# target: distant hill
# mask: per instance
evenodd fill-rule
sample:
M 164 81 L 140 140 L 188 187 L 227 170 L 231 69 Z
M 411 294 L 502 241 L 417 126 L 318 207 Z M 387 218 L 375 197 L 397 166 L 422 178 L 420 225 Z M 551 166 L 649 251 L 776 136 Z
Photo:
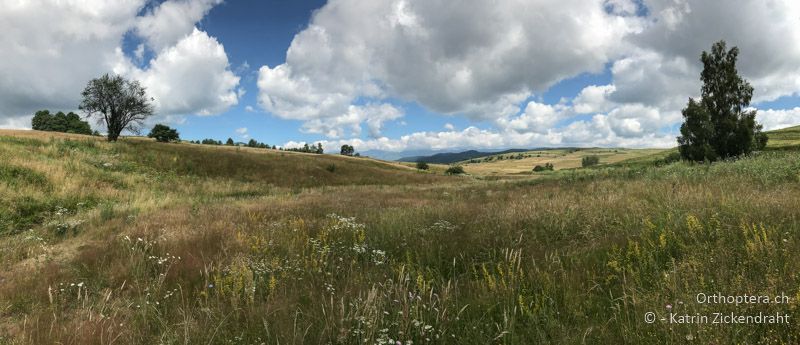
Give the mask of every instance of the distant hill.
M 358 151 L 363 156 L 370 157 L 388 161 L 397 161 L 403 157 L 420 156 L 427 156 L 439 153 L 443 153 L 448 152 L 443 150 L 418 150 L 396 151 L 370 150 Z
M 485 152 L 473 150 L 453 153 L 439 153 L 427 156 L 413 156 L 400 158 L 398 161 L 405 162 L 415 162 L 422 161 L 429 163 L 448 164 L 471 159 L 495 155 L 531 151 L 528 149 L 511 149 L 497 152 Z

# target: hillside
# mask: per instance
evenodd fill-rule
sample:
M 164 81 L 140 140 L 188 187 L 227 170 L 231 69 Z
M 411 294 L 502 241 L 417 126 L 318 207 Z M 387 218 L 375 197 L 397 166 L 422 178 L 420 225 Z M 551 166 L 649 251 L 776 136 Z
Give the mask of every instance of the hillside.
M 671 153 L 676 153 L 678 148 L 666 149 L 636 149 L 614 148 L 563 148 L 559 149 L 536 150 L 516 152 L 512 154 L 504 153 L 498 153 L 474 159 L 465 159 L 454 164 L 462 165 L 467 173 L 478 176 L 507 177 L 516 177 L 520 175 L 530 175 L 539 176 L 548 172 L 533 174 L 531 170 L 537 165 L 553 164 L 554 170 L 573 169 L 580 168 L 582 158 L 586 156 L 598 156 L 600 160 L 600 167 L 606 165 L 619 166 L 652 165 L 662 160 Z M 770 138 L 766 150 L 795 150 L 800 149 L 800 126 L 766 132 Z
M 800 126 L 791 127 L 767 132 L 769 138 L 767 150 L 795 150 L 800 149 Z
M 476 159 L 472 159 L 459 162 L 468 174 L 487 176 L 504 176 L 522 174 L 529 174 L 536 165 L 553 164 L 555 170 L 580 168 L 582 158 L 588 156 L 598 156 L 601 164 L 609 164 L 642 157 L 647 157 L 665 151 L 661 149 L 633 149 L 613 148 L 609 149 L 601 148 L 589 148 L 583 149 L 573 148 L 555 149 L 526 151 L 508 154 L 498 154 Z
M 417 162 L 422 161 L 427 163 L 444 164 L 449 164 L 471 159 L 489 156 L 528 151 L 524 149 L 509 149 L 498 152 L 482 152 L 475 150 L 471 150 L 460 152 L 455 152 L 439 153 L 427 156 L 420 156 L 404 157 L 397 160 L 401 162 Z
M 161 144 L 148 139 L 130 138 L 115 144 L 107 143 L 103 138 L 48 132 L 0 130 L 0 176 L 7 184 L 0 190 L 6 196 L 0 204 L 0 234 L 21 231 L 26 226 L 42 222 L 45 214 L 58 204 L 69 204 L 72 209 L 81 203 L 97 204 L 120 195 L 150 198 L 160 194 L 166 198 L 246 196 L 252 197 L 274 193 L 282 188 L 300 189 L 324 186 L 422 184 L 441 182 L 444 177 L 421 173 L 412 169 L 375 160 L 331 155 L 317 155 L 269 150 L 188 144 Z M 9 202 L 16 198 L 24 199 L 25 203 Z M 184 195 L 192 190 L 197 190 L 197 195 Z
M 512 180 L 493 181 L 467 176 L 444 176 L 437 172 L 422 173 L 402 164 L 355 158 L 184 144 L 162 144 L 134 138 L 111 144 L 92 137 L 25 131 L 0 131 L 0 266 L 0 344 L 397 344 L 539 344 L 644 344 L 667 343 L 798 343 L 799 323 L 702 325 L 643 321 L 648 312 L 667 319 L 669 313 L 784 314 L 800 319 L 800 262 L 795 257 L 800 248 L 800 153 L 795 149 L 796 129 L 770 133 L 774 150 L 738 160 L 704 165 L 681 162 L 653 165 L 657 153 L 598 151 L 546 152 L 565 163 L 589 152 L 607 157 L 637 156 L 640 164 L 614 163 L 591 169 L 568 169 Z M 700 304 L 695 297 L 700 293 L 786 295 L 789 304 Z

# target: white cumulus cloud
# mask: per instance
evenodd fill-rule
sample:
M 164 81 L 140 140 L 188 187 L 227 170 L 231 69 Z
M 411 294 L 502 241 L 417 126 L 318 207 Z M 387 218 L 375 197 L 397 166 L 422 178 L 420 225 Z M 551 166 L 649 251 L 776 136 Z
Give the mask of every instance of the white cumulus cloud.
M 371 99 L 378 102 L 388 97 L 417 102 L 427 108 L 440 113 L 463 114 L 473 119 L 495 119 L 518 114 L 521 101 L 559 81 L 587 71 L 599 72 L 610 59 L 616 58 L 624 36 L 641 25 L 638 19 L 614 15 L 606 10 L 606 3 L 600 0 L 532 1 L 517 0 L 500 2 L 473 0 L 455 3 L 447 1 L 397 0 L 385 1 L 332 0 L 315 13 L 308 28 L 296 35 L 288 51 L 285 63 L 274 67 L 264 66 L 260 69 L 258 86 L 260 106 L 281 118 L 307 121 L 317 128 L 320 122 L 339 123 L 339 128 L 352 125 L 350 106 L 358 99 Z M 328 136 L 341 135 L 340 129 L 327 129 Z
M 154 121 L 181 122 L 180 115 L 220 113 L 237 103 L 241 93 L 238 88 L 239 78 L 230 71 L 227 55 L 219 42 L 194 26 L 217 1 L 205 0 L 168 0 L 138 16 L 139 12 L 148 4 L 147 0 L 124 0 L 116 1 L 82 0 L 49 1 L 45 0 L 0 0 L 0 59 L 0 119 L 27 118 L 37 109 L 75 110 L 80 102 L 80 93 L 88 81 L 105 73 L 118 73 L 138 79 L 147 87 L 149 95 L 156 99 L 157 115 Z M 130 32 L 138 33 L 154 53 L 154 58 L 141 68 L 137 67 L 145 56 L 144 46 L 138 46 L 130 56 L 122 53 L 121 43 L 124 35 Z

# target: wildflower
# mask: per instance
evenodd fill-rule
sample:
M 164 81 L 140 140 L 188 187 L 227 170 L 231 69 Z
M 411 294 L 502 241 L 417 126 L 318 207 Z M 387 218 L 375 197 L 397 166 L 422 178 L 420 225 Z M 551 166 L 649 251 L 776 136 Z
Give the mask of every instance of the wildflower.
M 672 309 L 672 305 L 671 304 L 667 304 L 666 307 L 666 309 L 670 310 Z

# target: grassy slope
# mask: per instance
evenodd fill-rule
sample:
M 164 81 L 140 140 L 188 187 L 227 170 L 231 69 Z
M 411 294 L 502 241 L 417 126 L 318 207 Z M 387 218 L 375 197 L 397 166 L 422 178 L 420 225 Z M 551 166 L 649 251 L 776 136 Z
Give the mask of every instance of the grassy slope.
M 460 162 L 467 172 L 474 175 L 506 175 L 526 173 L 530 173 L 534 166 L 549 163 L 553 164 L 555 170 L 581 168 L 581 159 L 586 156 L 597 155 L 600 159 L 601 164 L 607 164 L 619 162 L 625 160 L 656 154 L 664 150 L 658 149 L 613 149 L 589 148 L 587 149 L 559 149 L 523 152 L 523 159 L 510 159 L 518 155 L 518 153 L 490 156 L 492 160 L 479 159 L 475 162 L 468 161 Z M 498 159 L 501 155 L 503 159 Z
M 591 155 L 596 155 L 600 157 L 600 165 L 610 164 L 615 165 L 651 164 L 665 157 L 670 153 L 677 152 L 677 149 L 656 149 L 590 148 L 577 150 L 571 149 L 559 149 L 523 152 L 524 159 L 509 159 L 517 155 L 516 153 L 490 156 L 475 160 L 468 160 L 457 163 L 464 167 L 467 173 L 478 176 L 503 176 L 525 174 L 530 174 L 536 176 L 548 173 L 532 174 L 531 171 L 534 166 L 549 163 L 553 164 L 556 170 L 581 168 L 581 158 Z M 796 126 L 779 130 L 767 132 L 770 137 L 768 150 L 795 150 L 800 148 L 800 126 Z M 498 159 L 501 155 L 503 159 Z
M 790 150 L 770 152 L 755 157 L 708 166 L 677 163 L 657 168 L 649 163 L 555 172 L 550 179 L 491 182 L 419 173 L 378 162 L 335 157 L 236 151 L 232 149 L 134 142 L 115 143 L 30 139 L 0 136 L 1 198 L 13 209 L 26 204 L 39 205 L 27 232 L 0 234 L 0 271 L 0 341 L 35 344 L 140 343 L 284 344 L 289 343 L 388 343 L 388 339 L 426 343 L 522 344 L 541 343 L 677 343 L 691 339 L 699 343 L 798 343 L 799 325 L 676 325 L 643 323 L 646 311 L 666 315 L 668 303 L 679 313 L 788 313 L 799 319 L 800 262 L 795 257 L 800 247 L 800 153 Z M 789 305 L 703 305 L 693 302 L 697 292 L 735 294 L 787 294 L 793 299 Z M 322 174 L 331 162 L 343 178 Z

